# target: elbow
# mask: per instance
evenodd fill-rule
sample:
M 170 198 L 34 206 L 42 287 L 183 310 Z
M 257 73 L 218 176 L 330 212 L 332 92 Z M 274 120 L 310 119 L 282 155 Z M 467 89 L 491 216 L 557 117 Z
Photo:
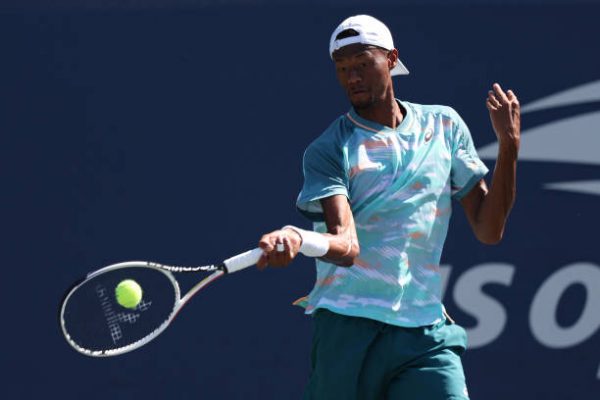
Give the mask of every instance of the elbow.
M 477 239 L 482 243 L 488 245 L 496 245 L 500 243 L 503 237 L 503 231 L 500 231 L 496 232 L 488 232 L 476 234 Z
M 501 241 L 501 237 L 496 237 L 494 238 L 479 238 L 479 241 L 484 244 L 489 245 L 496 245 L 500 243 Z

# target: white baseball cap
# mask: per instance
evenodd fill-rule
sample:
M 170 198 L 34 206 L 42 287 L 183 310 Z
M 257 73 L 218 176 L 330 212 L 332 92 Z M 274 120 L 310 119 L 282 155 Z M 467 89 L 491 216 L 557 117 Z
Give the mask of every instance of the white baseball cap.
M 390 31 L 385 24 L 372 16 L 364 15 L 357 15 L 345 19 L 335 30 L 331 36 L 329 50 L 331 58 L 336 50 L 348 45 L 358 43 L 372 45 L 388 50 L 395 49 L 393 39 Z M 397 64 L 391 71 L 391 76 L 409 74 L 408 70 L 398 58 Z M 339 34 L 346 30 L 353 30 L 359 34 L 339 39 L 335 39 Z

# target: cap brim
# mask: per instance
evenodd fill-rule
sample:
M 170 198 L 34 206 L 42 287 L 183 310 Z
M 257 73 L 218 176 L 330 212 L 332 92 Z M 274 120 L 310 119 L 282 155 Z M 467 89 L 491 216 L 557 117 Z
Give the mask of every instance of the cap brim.
M 408 75 L 409 73 L 408 69 L 406 68 L 402 62 L 398 59 L 397 64 L 390 72 L 391 74 L 391 76 L 404 75 Z

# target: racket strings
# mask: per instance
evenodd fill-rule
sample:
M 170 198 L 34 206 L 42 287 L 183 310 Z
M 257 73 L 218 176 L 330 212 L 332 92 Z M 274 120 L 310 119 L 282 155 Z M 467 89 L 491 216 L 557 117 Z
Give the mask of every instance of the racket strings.
M 180 297 L 179 285 L 169 271 L 158 268 L 148 268 L 147 262 L 133 263 L 112 267 L 90 276 L 71 291 L 63 303 L 61 310 L 61 325 L 68 342 L 79 352 L 92 356 L 116 355 L 140 346 L 148 342 L 165 328 L 172 317 Z M 137 282 L 143 290 L 143 296 L 135 307 L 127 307 L 119 303 L 114 290 L 123 279 L 131 279 Z

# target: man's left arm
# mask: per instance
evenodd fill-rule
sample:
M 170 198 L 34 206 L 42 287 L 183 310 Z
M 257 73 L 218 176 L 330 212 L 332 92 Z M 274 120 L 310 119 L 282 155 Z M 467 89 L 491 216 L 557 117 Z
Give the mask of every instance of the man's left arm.
M 502 238 L 507 218 L 514 203 L 516 194 L 516 179 L 517 159 L 520 143 L 520 106 L 516 96 L 510 89 L 505 93 L 497 82 L 488 93 L 486 104 L 489 111 L 491 122 L 499 143 L 497 159 L 489 190 L 483 178 L 460 200 L 467 217 L 476 237 L 482 242 L 488 244 L 497 244 Z

